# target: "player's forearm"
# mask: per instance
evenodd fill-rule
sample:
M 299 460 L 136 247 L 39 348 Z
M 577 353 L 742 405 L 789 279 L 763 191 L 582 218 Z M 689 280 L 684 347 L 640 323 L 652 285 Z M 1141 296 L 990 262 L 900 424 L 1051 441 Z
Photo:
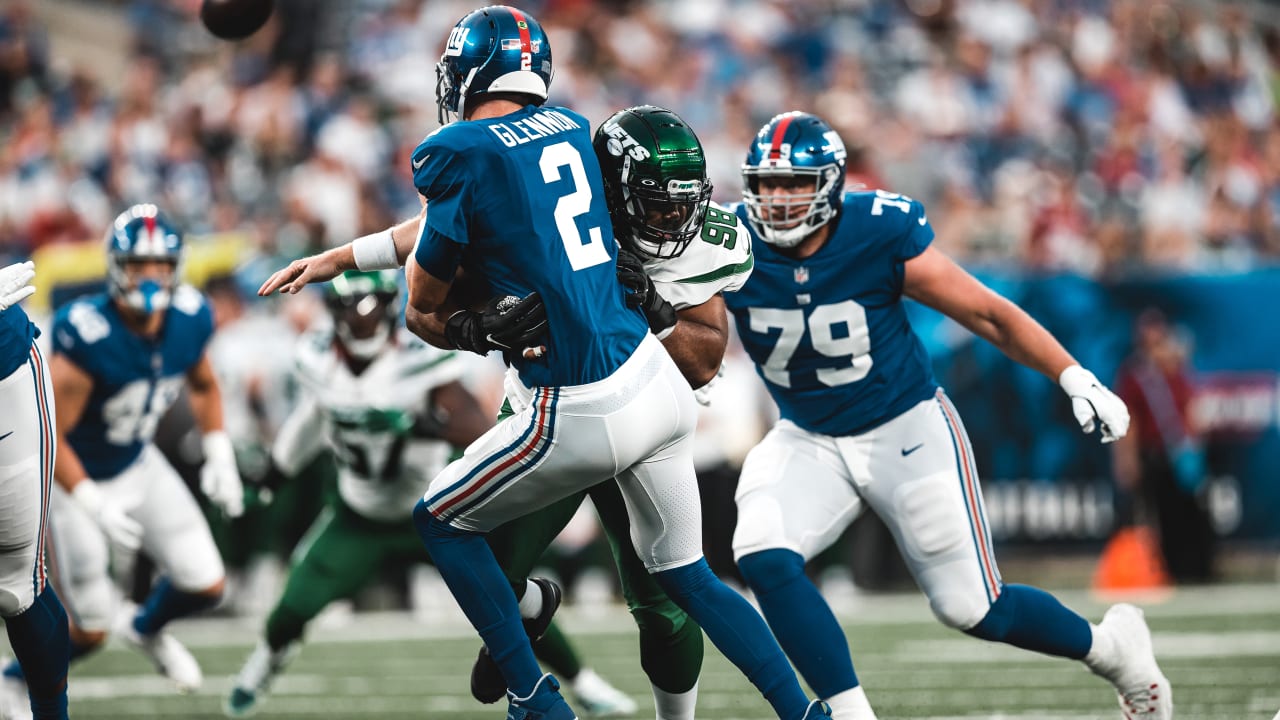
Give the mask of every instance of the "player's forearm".
M 410 303 L 405 310 L 406 327 L 417 336 L 433 346 L 448 349 L 454 349 L 453 345 L 446 336 L 444 330 L 444 320 L 436 313 L 421 312 Z
M 200 429 L 201 433 L 206 435 L 212 432 L 224 430 L 223 411 L 220 392 L 217 383 L 212 383 L 207 386 L 199 388 L 191 387 L 189 393 L 189 400 L 192 413 L 196 426 Z
M 990 308 L 985 312 L 964 323 L 968 328 L 994 345 L 1014 361 L 1040 372 L 1056 383 L 1064 370 L 1077 363 L 1053 335 L 1017 305 L 1002 297 L 996 296 Z
M 59 432 L 57 452 L 54 469 L 54 479 L 66 492 L 71 493 L 77 484 L 83 481 L 89 481 L 88 475 L 76 452 L 68 442 L 65 434 Z
M 715 376 L 722 360 L 727 342 L 727 335 L 720 329 L 681 317 L 671 334 L 662 340 L 664 346 L 692 388 L 699 388 L 712 380 Z

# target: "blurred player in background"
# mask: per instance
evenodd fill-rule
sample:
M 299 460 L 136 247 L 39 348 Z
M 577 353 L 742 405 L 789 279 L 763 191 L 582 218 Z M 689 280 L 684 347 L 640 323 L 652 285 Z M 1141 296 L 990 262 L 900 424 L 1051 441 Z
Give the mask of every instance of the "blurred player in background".
M 744 164 L 744 202 L 735 209 L 758 240 L 756 270 L 742 290 L 726 298 L 744 344 L 781 412 L 781 420 L 746 458 L 738 490 L 739 521 L 734 539 L 734 555 L 774 632 L 807 682 L 832 706 L 835 718 L 870 720 L 874 715 L 853 669 L 847 642 L 832 612 L 804 571 L 805 563 L 836 540 L 866 505 L 887 524 L 939 621 L 977 637 L 1080 661 L 1115 685 L 1126 717 L 1171 717 L 1171 691 L 1154 658 L 1149 631 L 1138 607 L 1117 604 L 1096 627 L 1039 588 L 1003 583 L 997 568 L 969 441 L 957 413 L 933 377 L 928 356 L 908 323 L 902 301 L 904 295 L 942 312 L 1019 361 L 1060 383 L 1082 428 L 1109 443 L 1125 435 L 1130 421 L 1126 406 L 1022 309 L 987 288 L 931 245 L 933 234 L 921 203 L 886 191 L 844 193 L 845 149 L 836 131 L 813 115 L 793 111 L 775 117 L 757 133 Z
M 196 423 L 203 434 L 202 491 L 229 516 L 238 516 L 243 511 L 243 493 L 230 441 L 223 430 L 220 391 L 204 349 L 213 328 L 210 310 L 201 293 L 179 282 L 184 240 L 154 205 L 140 204 L 120 213 L 107 233 L 108 291 L 61 307 L 55 318 L 51 368 L 59 445 L 51 514 L 53 569 L 71 617 L 72 660 L 101 646 L 116 622 L 116 596 L 109 574 L 109 541 L 122 551 L 144 550 L 163 572 L 142 607 L 115 630 L 183 691 L 193 691 L 203 683 L 201 669 L 192 655 L 164 629 L 169 621 L 215 606 L 224 590 L 224 567 L 198 503 L 152 441 L 157 423 L 186 385 Z M 14 663 L 4 671 L 11 679 L 22 675 Z
M 296 355 L 296 375 L 306 394 L 281 428 L 272 450 L 273 464 L 282 478 L 294 479 L 321 451 L 332 450 L 339 464 L 339 492 L 312 527 L 297 550 L 283 593 L 267 618 L 264 637 L 243 666 L 223 707 L 231 718 L 245 716 L 259 709 L 273 679 L 297 651 L 307 624 L 332 601 L 354 595 L 390 564 L 428 560 L 409 517 L 424 480 L 444 468 L 454 448 L 468 445 L 492 425 L 473 397 L 459 381 L 468 364 L 458 353 L 430 347 L 409 334 L 397 332 L 401 305 L 397 271 L 352 271 L 333 280 L 324 295 L 333 326 L 300 339 Z
M 6 694 L 4 701 L 13 707 L 0 707 L 0 713 L 32 716 L 38 720 L 65 720 L 68 716 L 66 684 L 69 649 L 67 615 L 47 577 L 44 552 L 46 517 L 57 444 L 51 383 L 48 369 L 35 341 L 40 331 L 17 304 L 35 291 L 29 283 L 34 275 L 33 262 L 24 262 L 0 268 L 0 409 L 0 490 L 5 498 L 0 508 L 0 610 L 12 648 L 27 682 L 14 683 L 16 692 Z

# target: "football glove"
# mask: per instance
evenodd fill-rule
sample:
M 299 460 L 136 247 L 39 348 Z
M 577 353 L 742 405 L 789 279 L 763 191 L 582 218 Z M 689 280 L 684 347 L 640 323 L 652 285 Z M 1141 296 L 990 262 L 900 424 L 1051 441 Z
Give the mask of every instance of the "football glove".
M 5 310 L 21 301 L 35 292 L 35 288 L 29 284 L 35 274 L 33 261 L 27 261 L 0 268 L 0 311 Z
M 141 524 L 129 516 L 121 505 L 112 498 L 106 495 L 89 478 L 84 478 L 74 486 L 70 496 L 75 503 L 88 515 L 113 544 L 126 551 L 135 551 L 140 547 L 143 531 Z
M 1062 371 L 1058 383 L 1071 399 L 1073 413 L 1084 432 L 1088 435 L 1098 428 L 1103 443 L 1114 442 L 1126 434 L 1130 423 L 1130 415 L 1124 402 L 1098 380 L 1095 375 L 1077 364 Z
M 542 346 L 541 338 L 546 332 L 548 325 L 545 305 L 536 291 L 523 298 L 512 295 L 493 297 L 482 312 L 466 310 L 456 312 L 447 319 L 445 326 L 445 337 L 458 349 L 485 355 L 492 350 L 515 352 Z
M 236 464 L 234 450 L 229 436 L 223 431 L 213 431 L 203 437 L 204 462 L 200 472 L 201 489 L 207 498 L 216 505 L 230 518 L 240 517 L 244 510 L 244 488 Z
M 678 319 L 674 307 L 660 294 L 643 266 L 643 262 L 638 256 L 619 248 L 617 262 L 617 277 L 619 282 L 630 291 L 626 298 L 628 307 L 640 308 L 644 314 L 652 332 L 660 339 L 664 339 L 673 331 Z

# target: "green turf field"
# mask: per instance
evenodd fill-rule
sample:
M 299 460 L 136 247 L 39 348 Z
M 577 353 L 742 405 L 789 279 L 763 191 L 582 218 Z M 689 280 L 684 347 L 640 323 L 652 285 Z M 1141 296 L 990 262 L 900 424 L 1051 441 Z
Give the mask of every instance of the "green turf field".
M 1081 666 L 971 639 L 934 623 L 918 595 L 856 597 L 839 605 L 860 675 L 881 720 L 902 719 L 980 718 L 1056 720 L 1121 717 L 1109 686 Z M 359 718 L 464 720 L 502 717 L 505 706 L 479 706 L 467 694 L 467 676 L 477 642 L 455 614 L 416 621 L 407 615 L 360 615 L 312 632 L 312 641 L 280 682 L 260 717 L 293 719 Z M 1272 720 L 1280 708 L 1280 588 L 1273 586 L 1232 586 L 1179 592 L 1169 599 L 1144 603 L 1162 665 L 1174 687 L 1177 719 Z M 206 686 L 197 696 L 178 696 L 140 657 L 115 645 L 74 668 L 71 679 L 72 714 L 77 720 L 139 718 L 219 718 L 221 699 L 252 641 L 252 626 L 234 620 L 203 620 L 177 624 L 175 633 L 188 643 L 205 668 Z M 653 718 L 647 683 L 639 668 L 633 629 L 621 608 L 564 608 L 561 618 L 594 668 L 642 702 L 640 718 Z M 699 719 L 770 718 L 769 708 L 738 673 L 709 646 L 700 687 Z M 1063 599 L 1096 622 L 1107 605 L 1080 593 L 1063 593 Z

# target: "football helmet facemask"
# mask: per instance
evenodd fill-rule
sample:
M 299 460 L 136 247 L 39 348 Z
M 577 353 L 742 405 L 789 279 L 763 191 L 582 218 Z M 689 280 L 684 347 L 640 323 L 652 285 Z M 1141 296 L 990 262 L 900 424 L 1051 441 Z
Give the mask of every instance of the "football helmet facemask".
M 370 360 L 383 351 L 391 342 L 398 319 L 400 290 L 397 270 L 381 270 L 377 271 L 348 271 L 337 277 L 326 288 L 325 303 L 332 317 L 335 335 L 344 350 L 353 357 L 362 360 Z
M 105 239 L 108 273 L 107 283 L 110 296 L 124 306 L 139 313 L 149 314 L 162 311 L 169 307 L 173 293 L 180 281 L 183 241 L 181 233 L 153 204 L 138 204 L 129 208 L 117 216 L 108 230 Z M 143 263 L 160 262 L 170 266 L 167 272 L 159 274 L 136 271 Z
M 821 119 L 811 114 L 793 111 L 775 116 L 756 134 L 742 167 L 745 204 L 748 210 L 748 219 L 765 242 L 780 247 L 794 247 L 806 237 L 833 219 L 839 210 L 845 183 L 846 149 L 837 132 Z M 760 178 L 771 178 L 787 187 L 786 191 L 760 192 Z
M 444 51 L 436 67 L 437 80 L 436 95 L 439 123 L 443 125 L 466 116 L 466 109 L 475 96 L 486 93 L 518 93 L 532 96 L 540 103 L 546 100 L 552 76 L 552 58 L 550 44 L 539 23 L 532 17 L 512 7 L 498 5 L 475 10 L 461 19 L 451 31 Z
M 675 113 L 662 108 L 645 105 L 619 111 L 605 121 L 594 134 L 593 147 L 602 169 L 607 201 L 615 233 L 624 247 L 640 255 L 655 258 L 671 258 L 681 255 L 701 229 L 712 192 L 712 185 L 707 175 L 705 155 L 697 136 Z

